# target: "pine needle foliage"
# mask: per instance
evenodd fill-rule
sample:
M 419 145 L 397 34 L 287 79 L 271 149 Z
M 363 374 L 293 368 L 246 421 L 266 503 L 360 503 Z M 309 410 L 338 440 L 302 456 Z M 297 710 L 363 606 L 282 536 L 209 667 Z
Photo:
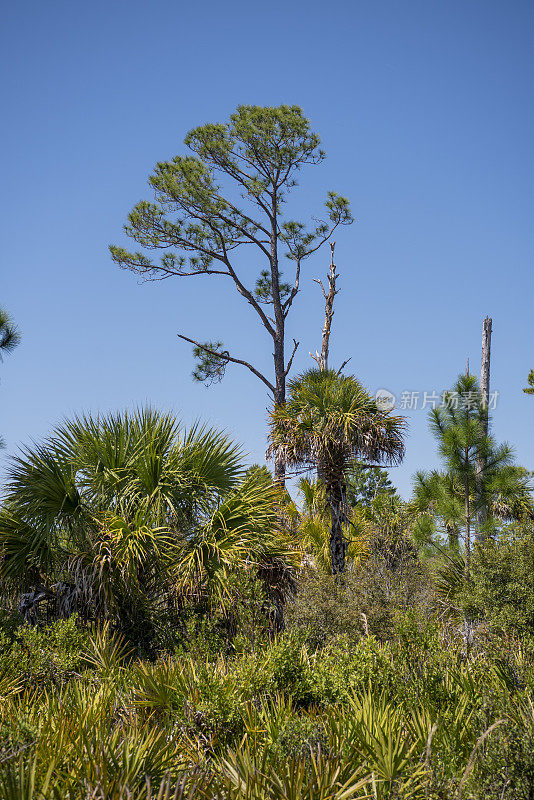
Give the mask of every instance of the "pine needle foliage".
M 527 394 L 534 394 L 534 369 L 529 372 L 527 379 L 528 386 L 523 389 L 523 392 Z
M 444 395 L 444 403 L 429 412 L 430 427 L 438 446 L 438 453 L 443 463 L 443 470 L 421 471 L 416 474 L 414 484 L 413 509 L 424 516 L 416 523 L 416 536 L 418 530 L 425 536 L 429 533 L 427 524 L 430 519 L 435 530 L 445 534 L 448 544 L 452 550 L 459 552 L 459 547 L 468 556 L 476 526 L 477 513 L 481 507 L 489 512 L 484 525 L 484 533 L 491 534 L 505 521 L 533 519 L 534 513 L 531 479 L 527 470 L 514 464 L 513 449 L 507 444 L 498 444 L 492 436 L 486 433 L 488 421 L 488 410 L 482 402 L 477 377 L 470 375 L 460 375 L 453 389 Z

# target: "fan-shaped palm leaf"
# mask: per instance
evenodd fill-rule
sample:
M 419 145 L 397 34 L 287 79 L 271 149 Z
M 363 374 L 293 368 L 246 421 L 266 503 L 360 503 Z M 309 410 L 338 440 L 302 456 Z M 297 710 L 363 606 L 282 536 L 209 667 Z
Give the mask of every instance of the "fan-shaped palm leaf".
M 5 506 L 0 512 L 0 579 L 18 585 L 23 579 L 28 584 L 42 580 L 44 576 L 52 570 L 57 561 L 57 548 L 47 529 L 42 526 L 32 526 L 21 517 L 13 507 Z
M 320 479 L 324 485 L 331 516 L 330 546 L 333 574 L 344 571 L 346 543 L 342 525 L 347 521 L 345 476 L 355 460 L 368 460 L 374 463 L 396 464 L 403 458 L 405 419 L 379 409 L 374 400 L 360 382 L 352 376 L 343 376 L 334 371 L 312 369 L 289 382 L 289 397 L 285 404 L 275 408 L 271 416 L 269 455 L 283 459 L 288 466 L 304 469 L 316 468 Z
M 215 596 L 224 604 L 226 593 L 227 577 L 231 571 L 261 567 L 269 561 L 276 561 L 287 567 L 298 566 L 298 552 L 281 530 L 277 513 L 277 507 L 280 501 L 280 490 L 261 473 L 253 473 L 240 484 L 219 506 L 203 526 L 199 527 L 192 536 L 183 542 L 182 555 L 176 566 L 177 587 L 180 591 Z
M 256 535 L 255 549 L 259 551 L 259 537 L 275 513 L 267 508 L 273 499 L 267 490 L 257 491 L 254 497 L 251 483 L 234 494 L 242 471 L 242 450 L 223 433 L 199 424 L 183 433 L 175 417 L 146 409 L 129 413 L 79 417 L 58 427 L 42 445 L 24 449 L 13 461 L 9 476 L 7 502 L 9 509 L 0 525 L 0 553 L 4 575 L 13 578 L 39 574 L 76 584 L 78 598 L 95 611 L 116 608 L 126 593 L 139 596 L 157 586 L 160 575 L 174 573 L 179 544 L 181 557 L 203 531 L 210 531 L 225 564 L 222 550 L 252 549 L 245 534 Z M 210 536 L 199 536 L 206 547 Z

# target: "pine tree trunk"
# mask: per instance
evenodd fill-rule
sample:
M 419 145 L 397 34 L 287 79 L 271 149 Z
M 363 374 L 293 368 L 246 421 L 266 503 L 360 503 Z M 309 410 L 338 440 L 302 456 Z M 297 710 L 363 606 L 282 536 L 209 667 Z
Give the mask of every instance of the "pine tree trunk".
M 275 344 L 275 361 L 276 383 L 276 390 L 274 398 L 275 407 L 281 405 L 285 402 L 285 377 L 283 365 L 283 360 L 284 356 L 283 349 L 283 341 L 282 343 L 282 354 L 277 357 Z M 276 453 L 274 460 L 274 478 L 276 483 L 283 487 L 285 483 L 285 462 L 283 457 L 280 453 Z M 281 357 L 282 363 L 282 370 L 279 369 L 279 363 Z
M 274 317 L 276 333 L 274 340 L 274 351 L 273 355 L 275 374 L 275 388 L 274 401 L 275 407 L 285 404 L 286 367 L 285 362 L 285 318 L 280 295 L 278 255 L 277 256 L 278 233 L 277 210 L 278 200 L 275 192 L 273 193 L 271 211 L 271 251 L 270 255 L 271 267 L 271 282 L 274 312 Z M 276 453 L 275 457 L 274 474 L 275 480 L 282 488 L 285 483 L 285 463 L 283 457 Z
M 480 384 L 481 402 L 483 411 L 482 432 L 485 438 L 488 434 L 488 418 L 490 375 L 491 339 L 492 327 L 492 318 L 486 317 L 483 322 L 483 328 Z M 483 526 L 487 518 L 488 510 L 483 498 L 483 482 L 485 467 L 485 458 L 480 454 L 477 459 L 476 472 L 477 507 L 477 521 L 476 540 L 481 542 L 484 538 Z
M 466 447 L 465 454 L 465 483 L 464 487 L 465 497 L 465 577 L 469 578 L 471 542 L 470 521 L 471 511 L 470 513 L 469 484 L 469 474 L 468 470 L 469 466 L 469 453 Z

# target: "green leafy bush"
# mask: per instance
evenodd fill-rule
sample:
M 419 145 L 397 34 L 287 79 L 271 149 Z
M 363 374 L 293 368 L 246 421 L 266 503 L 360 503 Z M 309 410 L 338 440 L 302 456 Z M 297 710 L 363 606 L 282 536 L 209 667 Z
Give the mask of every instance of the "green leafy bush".
M 388 549 L 387 553 L 379 551 L 370 554 L 354 572 L 345 573 L 342 580 L 322 572 L 308 572 L 299 580 L 296 596 L 286 605 L 286 623 L 289 628 L 304 632 L 307 642 L 313 647 L 323 646 L 329 639 L 342 635 L 355 640 L 365 634 L 375 635 L 381 640 L 386 640 L 394 637 L 396 620 L 400 614 L 417 607 L 422 615 L 430 613 L 430 594 L 426 572 L 411 551 L 393 554 Z
M 71 677 L 73 673 L 82 668 L 84 657 L 89 645 L 89 633 L 79 625 L 75 614 L 69 618 L 55 622 L 45 627 L 32 627 L 25 625 L 18 627 L 12 634 L 0 633 L 0 675 L 15 676 L 23 686 L 45 685 L 60 682 Z
M 472 619 L 485 622 L 491 630 L 513 636 L 534 636 L 534 532 L 515 526 L 495 540 L 490 539 L 475 548 L 472 559 L 471 580 L 465 585 L 461 600 L 466 614 Z

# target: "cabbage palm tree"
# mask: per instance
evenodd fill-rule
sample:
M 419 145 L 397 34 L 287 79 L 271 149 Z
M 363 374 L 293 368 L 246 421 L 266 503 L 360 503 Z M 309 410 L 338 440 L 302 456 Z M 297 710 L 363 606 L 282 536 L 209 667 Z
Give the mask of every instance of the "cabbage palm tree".
M 148 410 L 94 418 L 87 416 L 62 424 L 43 444 L 27 448 L 11 462 L 4 508 L 0 515 L 0 578 L 20 587 L 56 582 L 56 593 L 70 592 L 81 611 L 92 616 L 134 617 L 149 599 L 189 591 L 194 583 L 196 593 L 221 594 L 227 572 L 245 564 L 257 566 L 268 556 L 289 559 L 289 549 L 277 536 L 274 488 L 265 486 L 260 475 L 245 480 L 241 449 L 220 432 L 200 426 L 184 432 L 173 416 Z
M 355 377 L 339 375 L 335 370 L 310 369 L 289 383 L 289 397 L 283 406 L 275 408 L 271 416 L 269 439 L 269 454 L 279 453 L 288 467 L 307 470 L 316 468 L 319 481 L 323 483 L 330 512 L 330 551 L 333 574 L 344 572 L 347 541 L 343 531 L 343 524 L 348 521 L 346 506 L 346 476 L 355 462 L 390 465 L 399 463 L 404 455 L 404 419 L 378 408 L 373 398 Z
M 296 534 L 304 550 L 315 564 L 319 566 L 324 572 L 329 572 L 332 567 L 330 540 L 330 514 L 325 495 L 324 485 L 318 481 L 304 477 L 298 481 L 299 499 L 299 508 L 295 507 Z M 361 535 L 356 536 L 352 535 L 346 549 L 346 559 L 354 565 L 368 550 L 366 539 Z

